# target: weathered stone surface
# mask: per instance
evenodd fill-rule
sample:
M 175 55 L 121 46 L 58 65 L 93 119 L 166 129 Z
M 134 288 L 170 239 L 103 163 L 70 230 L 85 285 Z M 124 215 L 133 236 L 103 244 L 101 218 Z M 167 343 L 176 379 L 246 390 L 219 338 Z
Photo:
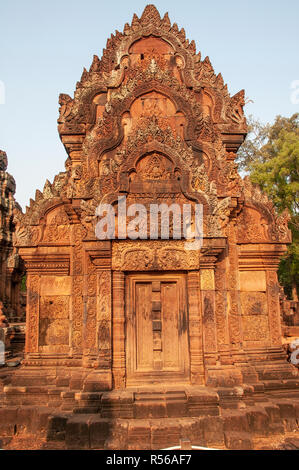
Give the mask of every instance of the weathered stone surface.
M 266 279 L 265 272 L 263 271 L 241 271 L 240 274 L 240 290 L 243 292 L 257 292 L 266 291 Z
M 295 414 L 282 402 L 274 408 L 270 394 L 296 392 L 298 370 L 288 362 L 282 343 L 280 315 L 280 292 L 276 269 L 290 239 L 287 213 L 277 214 L 270 200 L 246 178 L 240 179 L 235 161 L 236 153 L 246 136 L 247 126 L 243 111 L 244 90 L 231 97 L 220 74 L 216 76 L 208 58 L 203 59 L 176 24 L 172 25 L 167 14 L 162 18 L 153 5 L 148 5 L 139 19 L 135 14 L 132 23 L 109 39 L 101 60 L 95 55 L 89 71 L 84 70 L 73 97 L 63 94 L 59 97 L 58 131 L 67 154 L 64 172 L 59 173 L 51 184 L 48 179 L 24 213 L 14 208 L 15 245 L 27 270 L 27 310 L 26 357 L 11 385 L 4 388 L 4 403 L 8 405 L 14 400 L 20 406 L 36 401 L 37 406 L 49 405 L 71 415 L 50 418 L 49 439 L 65 439 L 67 448 L 158 449 L 184 439 L 201 444 L 225 446 L 229 448 L 252 448 L 250 435 L 263 436 L 295 425 Z M 170 224 L 168 240 L 161 233 L 161 221 L 158 217 L 154 224 L 155 237 L 149 237 L 150 204 L 176 205 L 181 213 L 187 203 L 193 211 L 201 205 L 203 212 L 203 241 L 199 249 L 186 249 L 186 240 L 174 237 L 181 222 Z M 141 239 L 134 239 L 131 216 L 124 219 L 116 205 L 120 196 L 126 196 L 126 205 L 141 204 L 145 211 Z M 97 230 L 100 217 L 96 210 L 100 203 L 112 204 L 115 209 L 115 238 L 99 239 Z M 265 399 L 269 408 L 255 407 Z
M 15 179 L 6 171 L 8 162 L 6 153 L 0 149 L 0 317 L 5 316 L 0 321 L 0 328 L 5 326 L 5 323 L 12 322 L 21 322 L 25 321 L 25 310 L 21 293 L 21 281 L 24 271 L 22 260 L 19 258 L 18 251 L 13 245 L 13 240 L 15 229 L 13 218 L 14 211 L 21 209 L 14 196 L 16 188 Z
M 290 239 L 286 214 L 279 217 L 268 199 L 247 180 L 241 181 L 233 159 L 248 130 L 243 112 L 244 91 L 231 97 L 220 75 L 216 76 L 208 59 L 202 60 L 193 43 L 189 44 L 182 33 L 150 5 L 139 20 L 135 15 L 132 25 L 109 40 L 102 59 L 95 57 L 89 71 L 84 71 L 73 98 L 61 94 L 58 124 L 59 134 L 67 152 L 66 171 L 57 175 L 52 184 L 47 181 L 42 192 L 38 191 L 25 214 L 15 210 L 16 245 L 26 266 L 28 279 L 28 326 L 25 364 L 45 366 L 54 362 L 63 366 L 73 354 L 82 369 L 69 381 L 72 389 L 83 386 L 84 390 L 97 391 L 144 384 L 169 384 L 228 386 L 242 384 L 242 368 L 246 360 L 241 344 L 247 351 L 259 349 L 264 356 L 270 347 L 279 360 L 280 337 L 278 285 L 274 270 Z M 151 203 L 189 205 L 201 204 L 203 208 L 203 244 L 201 250 L 186 250 L 185 240 L 171 239 L 175 228 L 170 226 L 169 241 L 160 236 L 157 221 L 158 239 L 149 239 L 148 225 L 143 239 L 131 240 L 129 220 L 116 216 L 116 239 L 98 241 L 95 231 L 98 220 L 95 211 L 100 202 L 116 202 L 120 194 L 127 196 L 126 204 L 137 203 L 148 209 Z M 89 367 L 95 368 L 99 373 L 85 380 Z M 160 403 L 160 415 L 166 415 L 167 405 Z M 222 373 L 222 367 L 234 363 L 234 368 Z M 136 415 L 144 416 L 140 405 Z
M 229 432 L 225 432 L 225 444 L 228 449 L 241 450 L 251 450 L 252 448 L 252 442 L 250 434 L 245 432 L 241 432 L 227 431 Z

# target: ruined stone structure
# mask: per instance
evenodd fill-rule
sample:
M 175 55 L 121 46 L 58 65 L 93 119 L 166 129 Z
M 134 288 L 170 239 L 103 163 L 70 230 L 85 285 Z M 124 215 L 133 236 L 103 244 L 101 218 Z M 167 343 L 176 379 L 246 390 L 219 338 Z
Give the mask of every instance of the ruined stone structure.
M 183 428 L 193 442 L 214 442 L 223 439 L 219 426 L 227 408 L 246 408 L 254 405 L 257 394 L 262 395 L 271 412 L 259 409 L 254 416 L 262 416 L 269 429 L 282 431 L 283 406 L 269 401 L 271 392 L 285 393 L 298 387 L 298 370 L 288 362 L 282 347 L 277 266 L 290 238 L 287 212 L 277 216 L 271 201 L 246 179 L 240 179 L 235 161 L 236 152 L 244 140 L 247 130 L 243 109 L 245 102 L 243 90 L 231 97 L 221 75 L 216 75 L 208 58 L 203 59 L 176 24 L 171 25 L 167 13 L 162 20 L 154 6 L 147 6 L 140 19 L 135 14 L 132 23 L 109 39 L 101 60 L 95 55 L 89 71 L 84 70 L 73 97 L 60 95 L 58 130 L 67 153 L 66 170 L 55 177 L 53 184 L 46 182 L 43 192 L 37 191 L 25 214 L 16 211 L 16 243 L 27 270 L 27 324 L 25 361 L 10 385 L 5 387 L 6 407 L 14 400 L 21 404 L 36 400 L 69 414 L 51 421 L 50 437 L 66 426 L 68 446 L 87 447 L 88 426 L 96 425 L 93 447 L 158 448 L 180 438 Z M 150 203 L 203 204 L 204 240 L 200 250 L 185 250 L 185 240 L 135 240 L 129 239 L 100 240 L 95 237 L 96 209 L 100 203 L 114 204 L 125 194 L 128 203 L 140 203 L 148 207 Z M 210 437 L 202 437 L 198 416 L 210 417 L 203 427 Z M 169 418 L 181 419 L 180 424 L 169 424 Z M 98 413 L 92 418 L 84 419 L 84 413 Z M 161 419 L 157 424 L 138 420 Z M 234 446 L 226 435 L 227 447 Z
M 20 288 L 23 271 L 22 263 L 13 247 L 13 233 L 14 235 L 13 212 L 16 208 L 19 212 L 21 209 L 14 197 L 16 186 L 14 178 L 6 171 L 7 167 L 7 157 L 5 151 L 0 151 L 0 302 L 2 302 L 3 312 L 8 321 L 17 322 L 23 320 L 25 311 L 22 308 L 20 294 Z

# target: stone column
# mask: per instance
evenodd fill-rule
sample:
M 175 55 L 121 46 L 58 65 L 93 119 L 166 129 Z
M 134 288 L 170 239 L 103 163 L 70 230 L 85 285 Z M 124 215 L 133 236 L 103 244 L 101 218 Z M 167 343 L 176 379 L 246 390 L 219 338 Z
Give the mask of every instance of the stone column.
M 111 270 L 97 272 L 98 279 L 97 316 L 98 346 L 98 367 L 111 370 L 112 362 L 112 337 L 111 298 L 111 277 Z
M 189 271 L 187 280 L 188 284 L 188 297 L 189 319 L 190 354 L 190 356 L 191 384 L 203 384 L 204 382 L 203 350 L 202 337 L 202 319 L 200 301 L 200 275 L 198 271 Z
M 8 320 L 11 322 L 13 314 L 12 316 L 13 301 L 12 282 L 12 272 L 7 267 L 6 269 L 5 288 L 5 297 L 7 300 L 7 309 L 9 314 L 8 315 Z
M 217 344 L 216 327 L 215 304 L 215 291 L 214 268 L 214 260 L 207 257 L 204 257 L 201 261 L 200 278 L 200 282 L 202 302 L 203 322 L 203 328 L 204 360 L 206 365 L 215 365 L 217 361 Z
M 93 391 L 110 390 L 112 387 L 112 349 L 111 312 L 112 314 L 111 303 L 112 290 L 111 281 L 111 243 L 107 241 L 86 241 L 84 245 L 86 256 L 85 294 L 86 298 L 85 307 L 86 311 L 85 315 L 86 319 L 84 339 L 85 344 L 84 353 L 84 365 L 89 368 L 93 367 L 93 372 L 89 372 L 84 384 L 84 391 Z
M 232 360 L 230 350 L 229 328 L 228 319 L 228 308 L 227 269 L 227 247 L 224 252 L 219 257 L 219 259 L 216 264 L 215 277 L 215 296 L 217 339 L 217 345 L 221 364 L 227 365 L 232 364 Z
M 228 227 L 228 261 L 227 265 L 228 279 L 228 315 L 229 331 L 232 357 L 234 362 L 244 361 L 244 354 L 241 350 L 242 346 L 242 335 L 241 312 L 239 276 L 239 266 L 238 262 L 239 258 L 238 248 L 236 234 L 236 229 L 235 220 L 233 220 Z
M 21 319 L 21 305 L 20 300 L 21 280 L 21 275 L 19 274 L 17 274 L 15 279 L 14 288 L 14 293 L 13 306 L 15 313 L 16 318 L 17 316 L 17 318 L 18 323 Z
M 282 341 L 281 322 L 280 315 L 279 292 L 279 288 L 276 271 L 272 271 L 268 270 L 266 273 L 267 293 L 268 309 L 269 326 L 270 334 L 270 338 L 272 347 L 281 347 Z
M 125 305 L 124 296 L 125 284 L 124 286 L 125 277 L 123 271 L 114 271 L 113 274 L 113 329 L 113 369 L 113 379 L 115 388 L 125 388 L 125 368 L 126 364 L 125 347 Z
M 84 287 L 84 293 L 83 300 L 84 304 L 83 337 L 83 342 L 84 346 L 83 353 L 83 366 L 88 367 L 92 367 L 93 362 L 97 357 L 97 313 L 96 309 L 97 299 L 97 279 L 96 268 L 90 260 L 90 257 L 87 253 L 84 265 L 85 266 Z
M 72 226 L 72 241 L 74 245 L 72 249 L 71 256 L 72 291 L 72 294 L 70 299 L 71 303 L 70 308 L 70 353 L 75 357 L 82 357 L 83 341 L 82 335 L 84 307 L 83 300 L 83 253 L 82 240 L 84 232 L 80 224 Z
M 40 287 L 40 276 L 36 274 L 30 274 L 30 272 L 27 272 L 27 295 L 26 318 L 26 335 L 25 352 L 30 354 L 31 353 L 37 353 L 39 344 L 39 309 Z

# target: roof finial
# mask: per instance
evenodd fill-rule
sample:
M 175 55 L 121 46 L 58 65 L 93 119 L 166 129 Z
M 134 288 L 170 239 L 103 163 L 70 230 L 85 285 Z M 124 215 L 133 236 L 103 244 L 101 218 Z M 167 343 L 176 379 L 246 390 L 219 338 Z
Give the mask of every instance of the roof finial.
M 146 24 L 150 23 L 159 24 L 161 21 L 161 17 L 157 9 L 154 4 L 150 4 L 145 7 L 145 8 L 140 19 L 143 24 L 148 23 Z

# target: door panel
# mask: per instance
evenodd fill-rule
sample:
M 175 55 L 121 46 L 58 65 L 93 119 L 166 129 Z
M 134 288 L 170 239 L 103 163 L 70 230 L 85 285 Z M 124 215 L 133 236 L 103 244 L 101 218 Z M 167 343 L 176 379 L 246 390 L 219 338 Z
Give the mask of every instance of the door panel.
M 137 370 L 150 370 L 153 362 L 153 340 L 152 336 L 151 313 L 151 283 L 136 283 L 135 287 L 136 291 L 136 320 L 137 364 Z
M 127 275 L 126 288 L 126 345 L 127 367 L 127 385 L 146 383 L 163 383 L 171 381 L 180 381 L 184 382 L 189 381 L 189 358 L 186 302 L 186 282 L 184 274 L 166 274 L 161 275 L 148 273 Z

